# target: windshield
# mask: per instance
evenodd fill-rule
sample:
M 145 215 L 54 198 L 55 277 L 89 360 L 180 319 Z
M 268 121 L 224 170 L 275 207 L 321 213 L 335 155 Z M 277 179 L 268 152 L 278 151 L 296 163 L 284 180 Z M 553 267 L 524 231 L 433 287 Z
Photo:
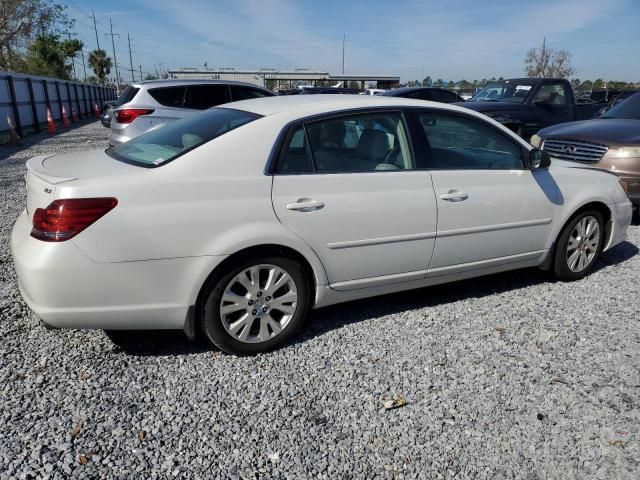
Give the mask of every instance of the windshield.
M 601 118 L 633 119 L 640 120 L 640 93 L 636 93 L 615 106 L 605 113 Z
M 507 80 L 492 83 L 488 85 L 474 95 L 470 101 L 496 101 L 518 103 L 523 103 L 536 82 L 535 80 L 527 81 L 528 80 L 518 81 Z
M 174 122 L 135 138 L 129 141 L 106 150 L 107 154 L 116 159 L 124 162 L 147 167 L 156 167 L 166 163 L 195 148 L 211 140 L 260 117 L 259 115 L 243 111 L 220 108 L 213 108 Z

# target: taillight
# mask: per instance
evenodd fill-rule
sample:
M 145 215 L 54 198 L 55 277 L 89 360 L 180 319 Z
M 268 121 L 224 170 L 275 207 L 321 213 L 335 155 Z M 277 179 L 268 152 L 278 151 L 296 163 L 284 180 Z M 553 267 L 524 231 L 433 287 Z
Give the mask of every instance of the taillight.
M 81 199 L 63 199 L 53 201 L 48 207 L 35 209 L 33 219 L 33 225 L 31 236 L 40 240 L 54 242 L 60 242 L 70 239 L 91 225 L 115 207 L 118 203 L 117 198 L 85 198 Z
M 143 115 L 147 115 L 153 113 L 154 109 L 124 109 L 120 110 L 116 110 L 114 114 L 118 123 L 124 124 L 128 124 L 132 122 L 139 116 Z

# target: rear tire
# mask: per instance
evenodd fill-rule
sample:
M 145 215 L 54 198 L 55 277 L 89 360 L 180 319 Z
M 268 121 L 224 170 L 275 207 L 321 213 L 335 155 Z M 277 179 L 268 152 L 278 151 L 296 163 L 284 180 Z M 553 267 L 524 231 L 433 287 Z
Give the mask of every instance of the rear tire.
M 311 300 L 311 289 L 303 268 L 297 261 L 285 257 L 272 256 L 263 258 L 254 257 L 247 259 L 209 279 L 203 288 L 198 307 L 198 322 L 206 337 L 217 347 L 224 352 L 236 355 L 250 355 L 272 350 L 284 344 L 298 329 L 303 323 L 309 311 Z
M 556 246 L 553 269 L 555 276 L 562 281 L 574 281 L 584 278 L 592 268 L 602 251 L 605 238 L 604 220 L 602 214 L 595 210 L 590 210 L 579 213 L 566 224 L 559 237 Z

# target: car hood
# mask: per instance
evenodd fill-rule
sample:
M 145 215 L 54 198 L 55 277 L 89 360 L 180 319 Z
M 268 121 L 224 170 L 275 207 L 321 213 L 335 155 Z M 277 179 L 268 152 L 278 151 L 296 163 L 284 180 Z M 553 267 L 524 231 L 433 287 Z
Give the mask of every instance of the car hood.
M 544 139 L 570 139 L 608 145 L 636 145 L 640 144 L 640 120 L 626 119 L 593 119 L 589 120 L 559 124 L 543 129 L 537 134 Z
M 506 102 L 478 101 L 468 101 L 464 102 L 458 102 L 454 104 L 456 105 L 479 112 L 509 111 L 516 111 L 530 108 L 530 105 L 516 103 Z

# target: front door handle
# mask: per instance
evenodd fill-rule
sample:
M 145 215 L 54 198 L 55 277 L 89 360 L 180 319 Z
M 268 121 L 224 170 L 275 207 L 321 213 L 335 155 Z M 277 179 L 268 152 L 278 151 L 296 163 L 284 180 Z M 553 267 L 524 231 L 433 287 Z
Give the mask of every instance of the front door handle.
M 326 205 L 322 202 L 306 198 L 302 198 L 293 203 L 287 204 L 286 207 L 289 210 L 304 212 L 309 212 L 321 209 Z
M 457 190 L 452 190 L 454 189 L 450 190 L 446 193 L 439 195 L 442 200 L 453 202 L 458 202 L 466 200 L 468 198 L 468 194 L 464 192 Z

